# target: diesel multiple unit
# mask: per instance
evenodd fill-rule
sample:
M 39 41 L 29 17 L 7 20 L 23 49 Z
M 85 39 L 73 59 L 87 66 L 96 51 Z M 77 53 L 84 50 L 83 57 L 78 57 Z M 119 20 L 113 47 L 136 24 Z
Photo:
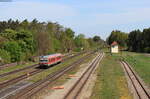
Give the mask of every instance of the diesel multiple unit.
M 58 54 L 60 53 L 56 54 L 53 54 L 44 56 L 40 56 L 39 61 L 39 65 L 42 66 L 48 66 L 59 63 L 62 61 L 62 54 Z

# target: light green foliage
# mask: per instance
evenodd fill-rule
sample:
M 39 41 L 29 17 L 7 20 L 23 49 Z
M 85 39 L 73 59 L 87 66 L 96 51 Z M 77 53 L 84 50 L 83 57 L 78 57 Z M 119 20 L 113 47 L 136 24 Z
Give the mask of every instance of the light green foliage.
M 1 57 L 0 63 L 9 63 L 11 60 L 10 53 L 2 49 L 0 49 L 0 59 Z
M 85 50 L 89 48 L 90 46 L 89 41 L 88 43 L 88 38 L 87 40 L 83 34 L 79 34 L 76 38 L 75 36 L 75 42 L 76 46 L 79 47 L 82 51 L 82 49 Z M 77 49 L 78 50 L 80 49 L 77 48 Z
M 68 28 L 65 30 L 65 32 L 68 37 L 73 39 L 74 37 L 74 33 L 75 33 L 72 29 Z
M 4 49 L 9 52 L 11 56 L 11 60 L 12 62 L 19 61 L 21 60 L 21 56 L 22 52 L 21 54 L 21 48 L 18 44 L 17 42 L 13 41 L 9 42 L 4 43 Z
M 61 47 L 61 42 L 58 40 L 54 38 L 53 39 L 53 44 L 54 52 L 57 52 L 61 50 L 62 46 Z
M 34 56 L 46 55 L 52 53 L 61 52 L 66 53 L 64 52 L 76 51 L 87 50 L 87 49 L 100 46 L 99 38 L 97 35 L 96 41 L 92 41 L 96 39 L 91 38 L 91 40 L 89 40 L 82 34 L 75 36 L 75 32 L 70 28 L 66 28 L 61 25 L 57 23 L 49 22 L 40 22 L 36 19 L 30 22 L 26 19 L 21 22 L 17 21 L 19 20 L 14 21 L 11 19 L 7 21 L 0 21 L 0 49 L 3 49 L 9 52 L 11 57 L 11 61 L 16 61 L 27 60 Z
M 11 29 L 4 29 L 6 30 L 2 33 L 1 34 L 2 37 L 4 37 L 9 40 L 12 40 L 16 38 L 16 31 L 15 31 Z

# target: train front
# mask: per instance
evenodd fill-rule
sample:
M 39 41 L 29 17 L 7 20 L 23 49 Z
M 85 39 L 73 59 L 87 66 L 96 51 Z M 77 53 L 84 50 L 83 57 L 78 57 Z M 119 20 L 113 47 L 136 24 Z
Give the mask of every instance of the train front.
M 42 66 L 48 66 L 48 58 L 44 56 L 40 56 L 39 59 L 39 65 Z

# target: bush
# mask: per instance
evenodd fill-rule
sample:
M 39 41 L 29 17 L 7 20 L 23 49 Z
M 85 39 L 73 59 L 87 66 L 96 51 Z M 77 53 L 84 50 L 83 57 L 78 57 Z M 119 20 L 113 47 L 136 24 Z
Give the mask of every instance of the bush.
M 80 52 L 81 50 L 81 48 L 75 48 L 74 52 L 75 51 L 76 52 Z
M 1 57 L 0 61 L 2 64 L 5 63 L 10 63 L 11 60 L 10 53 L 5 50 L 1 49 L 0 50 L 0 59 Z
M 11 60 L 12 62 L 16 62 L 17 60 L 17 62 L 21 60 L 21 56 L 22 52 L 21 53 L 21 48 L 18 44 L 17 42 L 13 41 L 11 42 L 6 42 L 4 45 L 4 49 L 9 52 L 11 56 Z

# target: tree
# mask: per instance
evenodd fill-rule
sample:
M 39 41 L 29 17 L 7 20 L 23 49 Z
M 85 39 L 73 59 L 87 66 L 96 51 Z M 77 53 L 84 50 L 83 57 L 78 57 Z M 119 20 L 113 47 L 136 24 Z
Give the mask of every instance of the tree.
M 40 29 L 37 33 L 36 37 L 36 41 L 38 45 L 37 44 L 38 50 L 38 55 L 44 55 L 48 53 L 50 49 L 51 45 L 51 43 L 50 38 L 48 32 L 47 33 L 44 29 Z M 42 27 L 41 26 L 41 28 L 42 28 Z
M 135 30 L 131 32 L 130 31 L 128 42 L 128 47 L 130 51 L 141 52 L 150 52 L 150 41 L 149 43 L 150 39 L 150 28 L 146 29 L 144 29 L 142 33 L 140 30 Z
M 73 39 L 74 37 L 74 33 L 75 33 L 72 29 L 68 28 L 65 30 L 65 32 L 68 37 Z
M 94 36 L 93 39 L 94 42 L 99 42 L 101 40 L 100 36 Z
M 52 53 L 61 52 L 68 52 L 72 50 L 78 49 L 79 52 L 82 48 L 86 50 L 87 49 L 100 46 L 103 41 L 99 36 L 95 36 L 94 38 L 89 39 L 87 38 L 82 34 L 75 36 L 75 32 L 70 28 L 63 27 L 63 26 L 56 22 L 57 23 L 49 22 L 40 22 L 36 19 L 32 20 L 31 22 L 26 19 L 22 21 L 14 20 L 10 19 L 7 21 L 0 21 L 0 49 L 4 50 L 10 54 L 11 60 L 11 61 L 15 62 L 16 61 L 26 60 L 30 57 L 34 55 L 34 56 L 45 55 Z
M 11 60 L 10 53 L 3 49 L 0 49 L 0 60 L 1 62 L 0 63 L 9 63 Z
M 16 33 L 18 33 L 14 30 L 10 29 L 4 29 L 6 30 L 2 33 L 0 33 L 1 36 L 9 40 L 14 40 L 16 37 Z
M 143 43 L 144 47 L 144 51 L 146 52 L 150 52 L 150 28 L 146 29 L 144 29 L 143 32 L 143 36 L 142 34 L 143 38 L 143 41 L 144 45 Z
M 21 54 L 21 48 L 18 44 L 17 42 L 13 41 L 9 42 L 7 42 L 4 44 L 4 48 L 6 51 L 10 53 L 11 59 L 12 62 L 19 61 L 21 60 L 21 56 L 22 52 Z
M 84 38 L 86 37 L 82 34 L 79 34 L 79 35 L 75 37 L 75 46 L 76 44 L 77 48 L 82 49 L 83 48 L 84 49 L 88 49 L 89 45 L 89 43 L 87 39 Z
M 117 41 L 118 42 L 120 46 L 126 47 L 127 44 L 128 34 L 125 33 L 117 30 L 116 31 L 112 31 L 110 35 L 107 39 L 107 43 L 110 45 L 112 42 Z
M 138 51 L 139 52 L 143 50 L 143 48 L 142 44 L 143 46 L 142 41 L 142 34 L 140 30 L 137 30 L 130 32 L 128 38 L 128 47 L 130 51 Z

